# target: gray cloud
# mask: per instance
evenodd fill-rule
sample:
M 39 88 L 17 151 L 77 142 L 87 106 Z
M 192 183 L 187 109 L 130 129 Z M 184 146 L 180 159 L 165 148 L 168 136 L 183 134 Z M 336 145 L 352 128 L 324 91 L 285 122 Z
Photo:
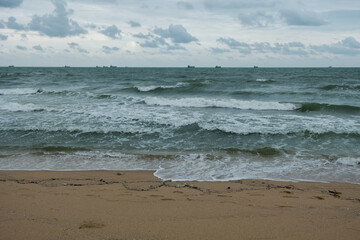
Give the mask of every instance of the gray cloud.
M 349 37 L 345 39 L 341 41 L 341 42 L 344 47 L 356 49 L 360 48 L 360 42 L 358 42 L 355 38 L 351 37 Z
M 47 14 L 42 16 L 34 15 L 29 25 L 30 30 L 37 31 L 50 37 L 61 37 L 74 36 L 88 33 L 87 31 L 78 25 L 80 24 L 68 17 L 74 12 L 71 10 L 66 10 L 66 2 L 63 0 L 53 0 L 52 3 L 54 4 L 55 8 L 52 14 Z
M 76 2 L 89 3 L 102 5 L 107 4 L 116 4 L 119 2 L 116 0 L 70 0 L 68 1 Z
M 119 51 L 120 49 L 117 47 L 113 47 L 105 46 L 106 45 L 102 46 L 102 51 L 107 54 L 110 54 L 115 51 Z
M 193 5 L 191 3 L 183 1 L 180 1 L 176 3 L 176 4 L 179 9 L 190 10 L 194 9 Z
M 141 24 L 135 21 L 128 21 L 127 23 L 132 27 L 141 27 Z
M 72 43 L 68 43 L 68 46 L 72 49 L 78 48 L 79 46 L 80 45 L 74 42 L 70 42 Z
M 101 31 L 100 32 L 105 35 L 113 39 L 120 39 L 121 37 L 121 30 L 119 29 L 114 25 L 112 25 Z
M 327 22 L 320 18 L 315 12 L 305 11 L 285 10 L 281 10 L 280 13 L 281 16 L 288 25 L 312 26 L 319 26 L 327 24 Z
M 20 30 L 25 30 L 25 26 L 16 22 L 16 18 L 12 16 L 8 18 L 8 22 L 6 23 L 7 27 L 7 28 L 11 29 Z
M 168 45 L 167 50 L 171 51 L 176 50 L 186 50 L 186 48 L 183 48 L 185 47 L 178 45 L 180 44 L 176 44 L 174 45 Z
M 149 33 L 147 34 L 146 35 L 142 33 L 137 33 L 139 34 L 133 34 L 133 38 L 134 37 L 142 39 L 149 39 L 153 37 L 154 36 Z
M 262 0 L 253 1 L 245 0 L 226 0 L 228 1 L 220 0 L 205 0 L 204 3 L 205 7 L 212 10 L 221 9 L 234 9 L 255 8 L 263 8 L 274 7 L 277 3 L 278 5 L 278 1 Z
M 24 0 L 0 0 L 0 7 L 12 8 L 20 6 L 23 1 Z
M 270 25 L 274 23 L 275 21 L 274 17 L 270 14 L 265 12 L 258 11 L 258 12 L 244 14 L 244 13 L 239 14 L 238 18 L 243 25 L 252 26 L 264 27 Z
M 43 48 L 39 45 L 35 45 L 37 46 L 33 46 L 32 48 L 38 51 L 42 52 L 43 50 Z
M 250 43 L 240 42 L 234 39 L 230 38 L 218 38 L 217 42 L 225 45 L 232 49 L 236 50 L 245 55 L 249 54 L 253 52 L 260 53 L 271 53 L 285 55 L 308 55 L 308 52 L 303 44 L 299 42 L 279 43 L 271 44 L 268 42 L 262 42 Z M 223 53 L 220 51 L 216 52 L 216 50 L 212 53 Z
M 172 40 L 175 43 L 189 43 L 193 41 L 198 41 L 198 39 L 194 37 L 190 34 L 187 31 L 182 25 L 173 25 L 171 24 L 168 29 L 156 28 L 154 29 L 154 33 L 164 38 L 168 38 Z
M 155 36 L 149 33 L 150 34 L 145 35 L 141 33 L 136 36 L 141 39 L 147 39 L 146 41 L 142 43 L 138 43 L 141 47 L 148 48 L 165 48 L 170 51 L 179 50 L 185 50 L 185 48 L 178 43 L 172 44 L 167 43 L 164 37 Z
M 233 49 L 237 49 L 241 47 L 249 47 L 249 44 L 242 42 L 240 42 L 232 38 L 220 38 L 216 40 L 218 42 L 226 45 L 230 48 Z
M 96 24 L 90 23 L 92 24 L 87 24 L 83 26 L 90 29 L 96 29 L 97 28 Z
M 19 50 L 21 50 L 24 51 L 28 49 L 24 46 L 17 45 L 16 48 Z
M 6 35 L 0 34 L 0 40 L 4 41 L 8 39 L 8 36 Z
M 151 48 L 157 48 L 161 46 L 167 45 L 167 44 L 164 39 L 159 37 L 156 37 L 150 40 L 148 40 L 143 43 L 140 43 L 138 44 L 142 47 Z
M 289 42 L 288 45 L 290 47 L 294 47 L 305 48 L 304 44 L 300 42 Z
M 360 42 L 356 40 L 356 39 L 352 37 L 348 37 L 343 40 L 336 43 L 332 44 L 314 45 L 310 46 L 312 50 L 316 51 L 318 53 L 328 53 L 336 55 L 346 55 L 353 56 L 360 55 Z
M 6 28 L 5 27 L 5 26 L 3 22 L 0 22 L 0 29 Z M 2 21 L 1 19 L 0 21 Z
M 79 44 L 74 42 L 70 42 L 72 43 L 68 43 L 69 48 L 76 50 L 80 53 L 85 53 L 85 54 L 89 53 L 88 51 L 82 48 L 81 48 Z M 68 50 L 67 52 L 69 52 Z
M 210 51 L 214 54 L 222 54 L 227 52 L 231 52 L 227 49 L 217 48 L 211 48 Z
M 81 53 L 88 54 L 89 52 L 88 51 L 84 49 L 79 47 L 78 49 L 77 47 L 78 52 Z

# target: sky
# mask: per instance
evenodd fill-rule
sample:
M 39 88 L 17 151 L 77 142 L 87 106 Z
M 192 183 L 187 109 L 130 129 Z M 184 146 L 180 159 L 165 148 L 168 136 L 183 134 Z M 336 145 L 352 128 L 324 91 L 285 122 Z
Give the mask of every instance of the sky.
M 219 65 L 226 67 L 250 67 L 256 65 L 260 67 L 360 67 L 360 0 L 354 0 L 194 0 L 188 1 L 166 0 L 0 0 L 0 66 L 62 66 L 66 65 L 79 67 L 113 65 L 121 67 L 183 67 L 189 65 L 200 67 L 212 67 Z

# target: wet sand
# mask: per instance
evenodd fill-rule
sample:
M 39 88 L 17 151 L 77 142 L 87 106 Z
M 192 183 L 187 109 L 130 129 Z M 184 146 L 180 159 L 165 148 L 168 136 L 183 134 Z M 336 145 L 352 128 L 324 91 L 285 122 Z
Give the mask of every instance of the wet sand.
M 70 172 L 34 171 L 0 171 L 0 239 L 8 240 L 15 239 L 94 239 L 115 240 L 208 239 L 360 239 L 360 185 L 344 183 L 281 182 L 264 180 L 244 180 L 225 182 L 165 182 L 155 177 L 151 171 L 92 171 Z

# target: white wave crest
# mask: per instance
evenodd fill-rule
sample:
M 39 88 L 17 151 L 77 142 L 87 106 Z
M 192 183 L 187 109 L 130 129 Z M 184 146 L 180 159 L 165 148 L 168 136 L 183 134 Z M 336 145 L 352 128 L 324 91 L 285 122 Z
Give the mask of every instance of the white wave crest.
M 186 84 L 180 83 L 175 85 L 170 85 L 166 86 L 166 85 L 157 86 L 153 85 L 147 86 L 138 86 L 136 87 L 139 91 L 144 92 L 152 91 L 156 89 L 166 89 L 177 88 L 182 86 Z
M 288 103 L 273 102 L 269 102 L 250 100 L 251 101 L 232 99 L 205 98 L 196 97 L 198 98 L 184 98 L 174 99 L 158 97 L 149 97 L 144 99 L 145 103 L 149 105 L 171 106 L 180 107 L 192 107 L 203 108 L 207 107 L 230 108 L 246 110 L 285 110 L 289 111 L 294 110 L 298 107 L 294 104 Z
M 265 82 L 270 80 L 263 78 L 259 78 L 255 80 L 258 82 Z
M 13 112 L 23 111 L 24 112 L 29 111 L 44 110 L 38 106 L 35 105 L 31 103 L 25 104 L 21 104 L 13 102 L 8 102 L 6 103 L 2 102 L 4 103 L 0 103 L 0 108 L 1 110 L 5 110 Z
M 13 88 L 11 89 L 0 89 L 0 95 L 17 95 L 32 94 L 40 92 L 40 90 L 39 89 L 29 88 Z

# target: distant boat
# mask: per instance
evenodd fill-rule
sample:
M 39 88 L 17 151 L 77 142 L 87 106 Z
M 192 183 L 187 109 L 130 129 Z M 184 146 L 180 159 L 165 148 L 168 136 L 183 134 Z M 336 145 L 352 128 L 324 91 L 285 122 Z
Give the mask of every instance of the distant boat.
M 187 68 L 195 68 L 195 66 L 188 65 Z
M 14 65 L 10 65 L 7 67 L 11 68 L 14 68 Z
M 258 68 L 259 67 L 255 65 L 254 68 Z
M 70 68 L 70 66 L 66 65 L 65 64 L 64 68 Z
M 215 68 L 221 68 L 221 66 L 217 66 L 219 65 L 215 66 Z
M 329 68 L 332 68 L 332 66 L 329 66 Z
M 117 68 L 117 66 L 110 65 L 110 68 Z

